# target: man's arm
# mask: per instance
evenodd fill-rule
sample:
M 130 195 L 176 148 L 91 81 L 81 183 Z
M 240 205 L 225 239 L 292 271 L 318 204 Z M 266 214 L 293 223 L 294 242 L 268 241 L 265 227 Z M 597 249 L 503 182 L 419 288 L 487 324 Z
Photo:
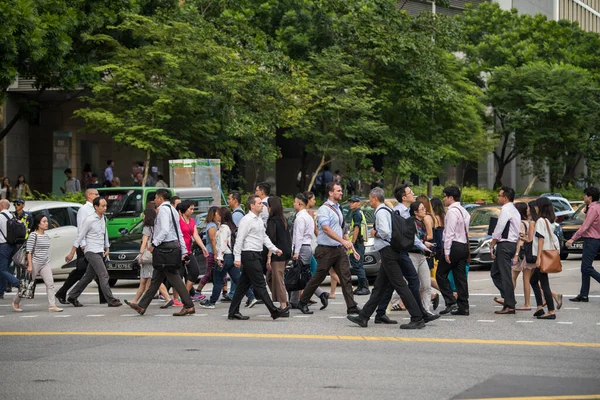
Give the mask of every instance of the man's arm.
M 597 212 L 598 207 L 595 207 L 589 210 L 581 226 L 575 233 L 570 240 L 571 244 L 583 236 L 583 234 L 587 233 L 591 226 L 600 222 L 598 221 L 599 217 L 598 210 Z
M 508 211 L 504 210 L 501 210 L 497 223 L 497 224 L 491 237 L 497 241 L 501 241 L 499 240 L 502 239 L 502 234 L 509 220 L 509 215 Z
M 235 262 L 241 262 L 241 254 L 243 246 L 243 243 L 248 232 L 250 220 L 246 219 L 242 219 L 238 227 L 237 235 L 233 253 L 234 253 L 234 258 Z
M 458 221 L 458 217 L 457 213 L 450 209 L 446 215 L 446 219 L 444 229 L 444 237 L 445 235 L 444 244 L 444 254 L 447 258 L 450 254 L 451 246 L 456 234 L 456 226 Z
M 304 220 L 304 218 L 296 218 L 295 222 L 294 223 L 294 255 L 298 255 L 302 245 L 302 235 L 305 229 L 306 224 Z

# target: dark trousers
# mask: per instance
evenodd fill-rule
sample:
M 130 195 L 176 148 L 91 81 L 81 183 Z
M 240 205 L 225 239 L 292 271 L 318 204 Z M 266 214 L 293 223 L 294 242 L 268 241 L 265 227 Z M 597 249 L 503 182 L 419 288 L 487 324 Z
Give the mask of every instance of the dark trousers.
M 357 303 L 354 301 L 352 287 L 350 270 L 348 256 L 343 246 L 335 247 L 317 245 L 314 256 L 317 262 L 317 268 L 315 273 L 309 281 L 300 298 L 300 303 L 307 304 L 310 299 L 316 290 L 328 274 L 332 267 L 340 279 L 340 283 L 347 308 L 357 307 Z
M 512 277 L 512 261 L 516 252 L 517 243 L 507 242 L 498 242 L 495 254 L 496 257 L 491 268 L 490 274 L 494 284 L 499 291 L 501 296 L 504 300 L 504 306 L 513 309 L 515 308 L 516 302 Z
M 160 270 L 154 269 L 150 285 L 137 304 L 144 309 L 148 307 L 163 281 L 167 279 L 173 289 L 177 291 L 185 308 L 194 308 L 193 303 L 191 298 L 180 275 L 178 270 L 168 270 L 162 269 Z
M 360 260 L 356 260 L 352 254 L 349 257 L 351 267 L 350 270 L 351 274 L 356 275 L 359 281 L 359 285 L 367 281 L 366 277 L 366 273 L 364 267 L 365 247 L 364 242 L 358 243 L 358 240 L 354 245 L 355 249 L 360 256 Z
M 80 247 L 75 250 L 77 255 L 76 264 L 76 268 L 70 272 L 70 273 L 60 289 L 56 292 L 56 296 L 63 298 L 66 298 L 69 290 L 83 277 L 87 269 L 88 263 L 83 252 Z M 100 304 L 108 303 L 102 291 L 97 277 L 96 276 L 95 281 L 98 287 L 99 301 Z
M 436 279 L 441 292 L 444 298 L 446 306 L 449 306 L 458 303 L 459 310 L 464 311 L 469 309 L 468 297 L 469 298 L 467 277 L 466 272 L 466 266 L 469 255 L 469 245 L 453 241 L 450 253 L 450 264 L 446 263 L 445 256 L 440 259 L 436 275 Z M 448 274 L 452 270 L 455 283 L 457 289 L 458 299 L 455 299 L 448 278 Z
M 400 265 L 400 261 L 399 253 L 395 252 L 389 245 L 380 250 L 381 258 L 381 266 L 378 272 L 374 286 L 370 298 L 364 306 L 361 312 L 361 316 L 368 318 L 372 315 L 376 308 L 381 304 L 383 299 L 395 290 L 398 292 L 407 310 L 411 316 L 411 321 L 417 321 L 422 320 L 423 314 L 419 305 L 420 301 L 420 297 L 415 298 L 411 292 L 403 275 Z M 384 304 L 389 303 L 389 298 Z
M 3 295 L 6 289 L 9 284 L 14 287 L 19 287 L 19 281 L 9 270 L 9 266 L 12 262 L 12 258 L 15 252 L 15 245 L 7 243 L 2 243 L 0 246 L 0 295 Z
M 238 313 L 241 302 L 246 293 L 252 285 L 256 298 L 263 301 L 270 312 L 272 313 L 277 309 L 267 291 L 265 278 L 263 274 L 262 257 L 261 252 L 242 251 L 241 258 L 242 267 L 241 268 L 241 276 L 229 309 L 229 314 L 232 315 Z
M 421 299 L 420 290 L 420 283 L 418 274 L 406 250 L 401 252 L 394 252 L 397 256 L 399 265 L 404 278 L 407 282 L 408 288 L 417 302 L 417 304 L 423 315 L 426 313 Z M 387 307 L 393 295 L 394 288 L 390 285 L 378 306 L 376 316 L 382 316 L 386 314 Z
M 539 268 L 535 268 L 530 279 L 530 283 L 536 299 L 536 303 L 538 307 L 542 307 L 545 298 L 545 300 L 549 311 L 554 311 L 555 308 L 551 290 L 549 285 L 548 274 L 540 272 Z M 544 296 L 543 300 L 540 289 L 540 283 Z
M 593 262 L 600 248 L 600 239 L 587 238 L 583 238 L 583 251 L 581 267 L 582 281 L 580 292 L 580 296 L 588 296 L 589 294 L 591 278 L 594 278 L 600 284 L 600 273 L 593 268 Z

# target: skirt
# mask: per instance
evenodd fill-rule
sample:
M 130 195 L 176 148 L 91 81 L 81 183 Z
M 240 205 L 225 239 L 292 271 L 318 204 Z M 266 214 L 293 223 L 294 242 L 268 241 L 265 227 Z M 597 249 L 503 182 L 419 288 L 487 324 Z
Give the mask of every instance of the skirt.
M 154 268 L 153 270 L 153 268 L 152 264 L 141 264 L 140 267 L 140 279 L 143 279 L 152 278 Z

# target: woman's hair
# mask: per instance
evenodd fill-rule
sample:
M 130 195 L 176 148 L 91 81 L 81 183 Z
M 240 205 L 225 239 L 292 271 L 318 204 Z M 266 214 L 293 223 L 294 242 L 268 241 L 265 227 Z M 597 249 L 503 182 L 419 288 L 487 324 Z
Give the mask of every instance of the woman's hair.
M 445 216 L 445 210 L 442 202 L 440 198 L 435 197 L 430 200 L 432 211 L 433 209 L 433 215 L 436 216 L 440 217 L 442 221 L 444 220 Z
M 83 172 L 92 172 L 91 164 L 87 163 L 86 163 L 83 169 Z
M 234 231 L 236 227 L 234 223 L 232 218 L 232 214 L 228 207 L 220 207 L 217 211 L 221 219 L 221 225 L 225 224 L 229 227 L 232 232 Z
M 303 193 L 307 200 L 307 204 L 308 202 L 309 201 L 315 197 L 314 193 L 310 191 L 307 191 Z
M 419 207 L 424 203 L 418 200 L 410 204 L 409 211 L 411 216 L 415 217 Z
M 519 202 L 514 204 L 515 207 L 520 214 L 521 218 L 521 220 L 527 220 L 527 210 L 528 206 L 527 204 L 523 202 Z
M 308 200 L 307 196 L 303 193 L 297 193 L 295 197 L 295 199 L 297 199 L 301 201 L 305 206 L 308 204 Z
M 539 218 L 544 218 L 548 219 L 552 223 L 554 223 L 556 218 L 555 215 L 552 203 L 548 198 L 544 197 L 540 197 L 536 200 L 536 204 L 539 210 Z
M 433 209 L 431 203 L 429 199 L 426 195 L 420 195 L 415 199 L 418 201 L 422 202 L 424 205 L 427 213 L 433 217 L 434 215 Z
M 208 210 L 205 221 L 208 223 L 214 222 L 215 216 L 219 208 L 220 207 L 215 206 L 211 206 Z
M 190 200 L 186 200 L 178 204 L 177 209 L 179 211 L 183 214 L 191 207 L 194 206 L 194 202 Z
M 19 179 L 22 178 L 23 178 L 23 182 L 21 183 L 25 184 L 26 182 L 25 176 L 22 174 L 17 177 L 17 181 L 16 182 L 18 186 L 19 182 Z
M 7 177 L 3 177 L 1 183 L 1 187 L 4 187 L 9 185 L 9 183 L 6 183 L 5 185 L 5 181 L 10 179 Z
M 144 210 L 143 224 L 145 226 L 152 227 L 155 225 L 155 221 L 157 216 L 157 213 L 155 209 L 151 208 L 148 208 Z
M 535 209 L 536 203 L 536 202 L 537 201 L 533 200 L 529 202 L 528 205 L 530 212 L 532 221 L 537 221 L 538 217 L 538 214 Z
M 44 214 L 38 214 L 34 216 L 32 226 L 30 232 L 33 232 L 37 230 L 43 218 L 47 218 L 48 217 Z
M 276 196 L 271 196 L 268 200 L 270 210 L 269 213 L 269 218 L 271 218 L 279 216 L 283 221 L 286 228 L 287 228 L 287 222 L 284 215 L 282 202 L 280 197 Z

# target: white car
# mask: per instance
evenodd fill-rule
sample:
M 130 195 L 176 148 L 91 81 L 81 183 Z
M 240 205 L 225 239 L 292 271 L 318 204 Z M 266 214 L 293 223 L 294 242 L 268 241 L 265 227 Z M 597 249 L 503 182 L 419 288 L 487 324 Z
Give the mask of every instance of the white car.
M 32 219 L 41 214 L 47 215 L 49 222 L 49 228 L 47 232 L 51 242 L 50 253 L 50 262 L 54 276 L 61 276 L 66 277 L 75 266 L 75 262 L 65 263 L 65 256 L 70 252 L 77 235 L 77 213 L 82 204 L 68 202 L 54 201 L 26 201 L 24 210 L 32 215 Z M 14 205 L 11 204 L 9 211 L 14 212 Z

